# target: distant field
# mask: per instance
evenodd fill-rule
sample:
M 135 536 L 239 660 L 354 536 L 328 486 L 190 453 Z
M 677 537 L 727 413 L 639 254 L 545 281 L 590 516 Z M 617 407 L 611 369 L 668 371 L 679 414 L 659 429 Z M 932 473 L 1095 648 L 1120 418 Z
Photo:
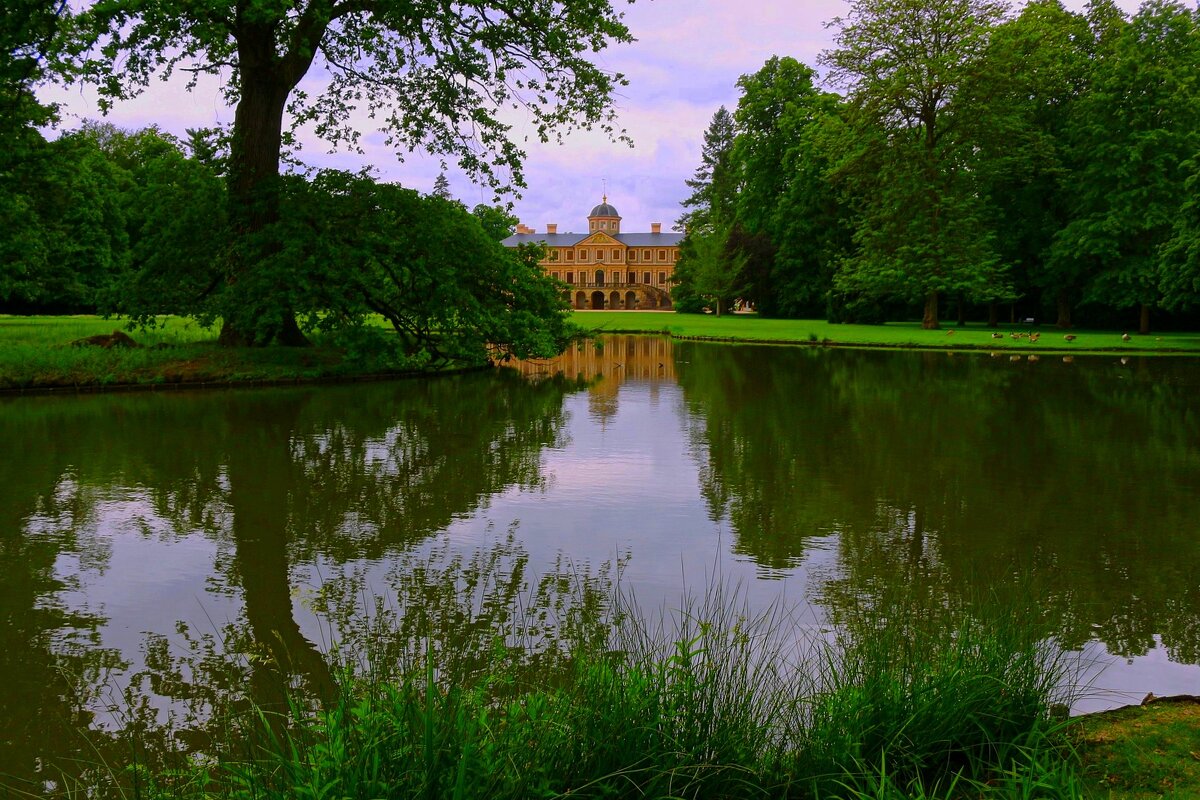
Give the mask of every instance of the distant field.
M 597 332 L 649 333 L 722 340 L 791 343 L 824 343 L 837 345 L 950 349 L 968 348 L 994 350 L 1021 350 L 1043 352 L 1073 352 L 1126 351 L 1140 353 L 1200 353 L 1200 332 L 1153 333 L 1143 336 L 1131 334 L 1131 341 L 1124 342 L 1119 331 L 1071 330 L 1076 340 L 1068 342 L 1063 337 L 1067 333 L 1052 326 L 1035 327 L 1003 324 L 996 330 L 976 322 L 959 329 L 951 323 L 940 330 L 926 331 L 916 322 L 900 322 L 881 325 L 838 325 L 819 320 L 780 320 L 740 314 L 723 316 L 679 314 L 671 312 L 632 312 L 578 311 L 573 314 L 576 323 L 587 330 Z M 1027 336 L 1013 340 L 1011 333 L 1040 333 L 1040 339 L 1032 344 Z M 1004 335 L 994 340 L 995 331 Z

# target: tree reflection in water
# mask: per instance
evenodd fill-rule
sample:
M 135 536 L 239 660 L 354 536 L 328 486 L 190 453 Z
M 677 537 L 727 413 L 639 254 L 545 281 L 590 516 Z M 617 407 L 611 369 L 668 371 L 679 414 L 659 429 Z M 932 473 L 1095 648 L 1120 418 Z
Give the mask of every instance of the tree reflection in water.
M 297 679 L 308 697 L 325 698 L 334 690 L 327 660 L 301 630 L 294 616 L 291 571 L 296 563 L 369 561 L 405 552 L 506 488 L 539 486 L 541 449 L 562 444 L 563 396 L 581 385 L 559 379 L 530 382 L 507 372 L 358 387 L 159 395 L 24 399 L 7 402 L 0 417 L 0 437 L 21 459 L 4 459 L 0 468 L 0 545 L 7 571 L 0 600 L 0 711 L 6 720 L 0 751 L 6 781 L 39 792 L 50 761 L 69 772 L 116 756 L 106 739 L 81 742 L 98 698 L 110 691 L 106 668 L 128 666 L 101 643 L 104 613 L 68 610 L 62 573 L 83 576 L 67 559 L 104 568 L 107 540 L 96 533 L 119 500 L 124 524 L 142 525 L 142 536 L 208 537 L 219 555 L 209 587 L 240 589 L 243 616 L 220 631 L 198 636 L 181 624 L 178 645 L 210 655 L 181 669 L 166 638 L 151 635 L 144 652 L 145 666 L 115 703 L 117 715 L 158 752 L 169 752 L 159 698 L 179 701 L 170 710 L 184 729 L 204 718 L 199 709 L 234 688 L 248 692 L 260 706 L 281 707 L 285 689 Z
M 1072 363 L 1014 363 L 980 354 L 906 353 L 681 344 L 674 348 L 692 436 L 700 461 L 703 494 L 715 519 L 727 514 L 736 535 L 735 549 L 768 566 L 783 570 L 799 561 L 815 537 L 835 537 L 839 562 L 830 579 L 809 590 L 836 618 L 888 586 L 922 584 L 961 598 L 978 597 L 981 585 L 1013 596 L 1033 590 L 1063 644 L 1075 648 L 1097 637 L 1114 653 L 1133 657 L 1152 649 L 1158 633 L 1172 660 L 1200 664 L 1200 539 L 1195 534 L 1200 506 L 1200 419 L 1193 413 L 1200 369 L 1193 360 L 1140 359 L 1123 366 L 1116 358 L 1078 358 Z

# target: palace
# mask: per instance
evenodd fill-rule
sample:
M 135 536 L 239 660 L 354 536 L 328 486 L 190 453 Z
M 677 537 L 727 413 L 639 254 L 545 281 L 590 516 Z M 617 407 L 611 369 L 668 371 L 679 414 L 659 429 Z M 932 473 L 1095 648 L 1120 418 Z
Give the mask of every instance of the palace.
M 543 244 L 547 253 L 540 264 L 551 276 L 568 284 L 567 300 L 577 309 L 671 309 L 671 284 L 683 234 L 662 232 L 660 223 L 652 223 L 650 233 L 622 233 L 620 227 L 621 217 L 605 196 L 602 203 L 593 208 L 588 217 L 588 233 L 558 233 L 556 224 L 548 224 L 544 235 L 519 223 L 515 233 L 501 242 L 509 247 L 533 243 Z

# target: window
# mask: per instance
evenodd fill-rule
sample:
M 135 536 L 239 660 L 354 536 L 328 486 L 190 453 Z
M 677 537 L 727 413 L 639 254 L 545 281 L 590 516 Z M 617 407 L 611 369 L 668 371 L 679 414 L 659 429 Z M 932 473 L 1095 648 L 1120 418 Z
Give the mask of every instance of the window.
M 666 261 L 666 250 L 658 250 L 658 260 L 661 262 Z
M 607 221 L 602 221 L 599 223 L 601 229 L 607 229 Z
M 574 257 L 574 252 L 568 249 L 565 253 L 565 261 L 573 261 Z
M 679 252 L 680 251 L 676 250 L 672 252 L 672 261 L 676 263 L 679 259 Z
M 629 250 L 629 262 L 637 262 L 637 250 Z
M 588 251 L 585 249 L 580 249 L 578 260 L 581 262 L 586 262 L 588 259 Z
M 548 260 L 552 262 L 557 262 L 559 259 L 559 251 L 556 249 L 550 249 L 548 253 Z
M 659 285 L 666 285 L 666 272 L 659 272 L 658 277 Z
M 557 281 L 560 277 L 560 273 L 556 271 L 552 271 L 554 272 L 551 272 L 551 277 Z
M 633 284 L 637 283 L 637 276 L 636 272 L 630 271 L 627 276 L 628 280 L 628 283 Z
M 649 249 L 645 249 L 642 254 L 643 256 L 642 260 L 648 262 L 652 260 L 651 252 L 653 252 Z
M 643 272 L 643 283 L 647 285 L 651 283 L 651 272 Z
M 572 285 L 575 281 L 575 276 L 573 272 L 568 271 L 566 274 L 566 282 Z
M 611 251 L 612 255 L 612 261 L 620 261 L 620 250 L 615 249 Z

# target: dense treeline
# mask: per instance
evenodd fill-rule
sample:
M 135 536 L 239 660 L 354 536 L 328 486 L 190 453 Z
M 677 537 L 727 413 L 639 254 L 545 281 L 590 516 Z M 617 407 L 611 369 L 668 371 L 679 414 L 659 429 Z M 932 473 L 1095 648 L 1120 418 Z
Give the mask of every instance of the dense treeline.
M 304 330 L 331 330 L 350 347 L 380 349 L 387 339 L 367 319 L 380 314 L 393 326 L 406 365 L 431 360 L 469 361 L 508 353 L 554 355 L 569 335 L 564 308 L 551 281 L 536 268 L 536 251 L 512 253 L 499 244 L 514 222 L 504 210 L 482 204 L 471 213 L 457 201 L 380 183 L 365 175 L 331 171 L 281 176 L 279 218 L 251 239 L 235 236 L 230 225 L 227 175 L 228 149 L 219 131 L 190 130 L 185 142 L 152 128 L 130 133 L 106 124 L 89 123 L 50 142 L 33 132 L 23 156 L 5 177 L 5 234 L 0 240 L 0 311 L 96 312 L 121 314 L 150 326 L 160 314 L 187 315 L 206 322 L 244 311 L 248 293 L 284 303 L 299 314 Z M 257 269 L 232 291 L 225 266 L 237 246 L 257 250 Z M 263 287 L 246 287 L 251 280 L 264 282 Z
M 835 46 L 821 56 L 826 80 L 842 94 L 821 90 L 815 70 L 790 58 L 776 57 L 737 83 L 742 92 L 735 112 L 719 109 L 705 135 L 702 160 L 678 225 L 688 232 L 677 274 L 680 309 L 724 308 L 740 298 L 767 315 L 867 322 L 920 314 L 925 327 L 938 327 L 943 314 L 986 316 L 990 324 L 1031 317 L 1069 327 L 1075 322 L 1150 330 L 1151 312 L 1193 325 L 1200 288 L 1200 11 L 1168 0 L 1148 0 L 1130 17 L 1109 0 L 1094 0 L 1083 14 L 1069 11 L 1057 0 L 1034 0 L 1015 11 L 991 0 L 851 0 L 847 16 L 834 20 Z

